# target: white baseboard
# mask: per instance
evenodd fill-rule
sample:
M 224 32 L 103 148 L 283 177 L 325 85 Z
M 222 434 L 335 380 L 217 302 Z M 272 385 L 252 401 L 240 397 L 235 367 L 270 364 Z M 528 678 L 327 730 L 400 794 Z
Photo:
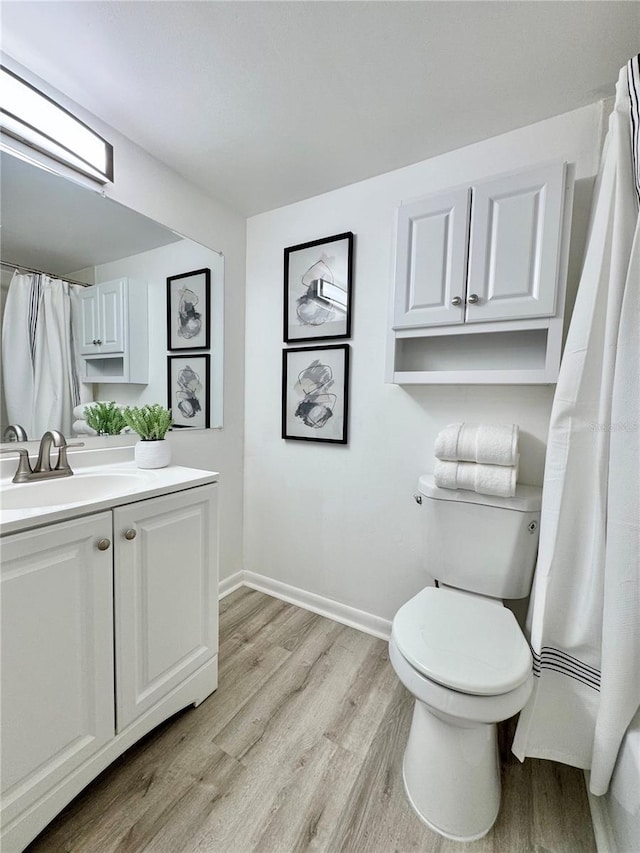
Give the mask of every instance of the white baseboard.
M 591 815 L 593 829 L 598 853 L 618 853 L 618 849 L 604 799 L 591 793 L 589 789 L 589 770 L 584 770 L 585 782 Z
M 238 571 L 230 576 L 221 580 L 219 583 L 218 593 L 219 591 L 219 600 L 230 594 L 242 586 L 244 582 L 243 577 L 245 573 L 242 571 Z
M 244 585 L 338 622 L 384 640 L 388 640 L 391 633 L 391 625 L 390 621 L 358 609 L 256 573 L 244 570 L 236 573 L 220 582 L 219 587 L 220 599 Z

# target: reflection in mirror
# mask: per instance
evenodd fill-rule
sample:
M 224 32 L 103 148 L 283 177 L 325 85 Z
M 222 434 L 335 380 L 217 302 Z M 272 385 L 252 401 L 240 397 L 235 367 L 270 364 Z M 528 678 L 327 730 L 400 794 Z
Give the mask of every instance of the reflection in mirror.
M 0 156 L 1 249 L 0 316 L 2 323 L 2 393 L 0 397 L 0 433 L 4 440 L 24 440 L 21 426 L 30 440 L 39 438 L 46 429 L 59 429 L 69 436 L 94 434 L 85 419 L 82 405 L 91 401 L 114 401 L 122 406 L 157 402 L 174 408 L 167 377 L 168 355 L 201 357 L 206 351 L 169 353 L 167 339 L 166 279 L 196 270 L 210 269 L 210 296 L 207 306 L 211 328 L 209 385 L 200 389 L 202 405 L 208 408 L 211 427 L 222 426 L 224 260 L 221 254 L 189 240 L 98 193 L 3 152 Z

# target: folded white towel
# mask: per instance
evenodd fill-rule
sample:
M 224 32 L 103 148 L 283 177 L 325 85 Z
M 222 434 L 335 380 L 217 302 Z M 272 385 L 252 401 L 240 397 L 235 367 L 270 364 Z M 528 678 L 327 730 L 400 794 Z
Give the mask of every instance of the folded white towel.
M 512 466 L 516 464 L 518 452 L 519 428 L 517 424 L 505 425 L 477 424 L 461 422 L 449 425 L 438 434 L 435 443 L 435 456 L 442 461 L 463 461 L 502 466 Z
M 96 430 L 89 426 L 85 420 L 81 419 L 76 419 L 72 425 L 72 431 L 77 435 L 88 435 L 95 436 L 98 434 Z
M 467 462 L 457 462 L 436 460 L 434 471 L 434 478 L 436 486 L 448 489 L 460 489 L 473 491 L 477 493 L 505 497 L 511 497 L 515 496 L 518 472 L 517 466 L 505 466 L 489 465 Z

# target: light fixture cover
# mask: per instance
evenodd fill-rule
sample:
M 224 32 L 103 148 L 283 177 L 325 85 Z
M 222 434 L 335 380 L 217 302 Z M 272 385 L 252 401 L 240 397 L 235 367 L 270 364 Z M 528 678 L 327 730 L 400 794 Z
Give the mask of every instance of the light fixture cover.
M 4 66 L 0 66 L 0 128 L 5 134 L 101 183 L 113 181 L 113 147 L 79 119 Z

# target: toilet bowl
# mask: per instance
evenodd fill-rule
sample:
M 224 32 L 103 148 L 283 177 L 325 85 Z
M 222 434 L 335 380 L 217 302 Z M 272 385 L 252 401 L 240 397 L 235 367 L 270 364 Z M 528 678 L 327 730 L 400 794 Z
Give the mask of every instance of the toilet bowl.
M 390 660 L 398 677 L 416 699 L 412 723 L 403 763 L 404 786 L 410 803 L 423 822 L 441 835 L 460 841 L 472 841 L 485 835 L 494 824 L 500 806 L 500 778 L 497 747 L 497 723 L 518 713 L 529 698 L 533 684 L 531 652 L 513 614 L 498 601 L 461 591 L 428 587 L 401 607 L 393 620 L 390 644 Z
M 502 604 L 503 599 L 525 599 L 530 592 L 537 551 L 542 493 L 540 487 L 518 484 L 514 497 L 496 497 L 463 490 L 450 490 L 437 487 L 431 474 L 418 478 L 418 499 L 427 536 L 425 562 L 429 575 L 439 581 L 439 587 L 427 587 L 400 607 L 393 620 L 389 657 L 400 680 L 415 697 L 415 708 L 403 764 L 404 782 L 408 799 L 419 817 L 437 833 L 456 840 L 469 841 L 485 836 L 497 818 L 500 802 L 500 779 L 497 748 L 497 723 L 519 713 L 530 696 L 533 684 L 531 651 L 511 611 Z

